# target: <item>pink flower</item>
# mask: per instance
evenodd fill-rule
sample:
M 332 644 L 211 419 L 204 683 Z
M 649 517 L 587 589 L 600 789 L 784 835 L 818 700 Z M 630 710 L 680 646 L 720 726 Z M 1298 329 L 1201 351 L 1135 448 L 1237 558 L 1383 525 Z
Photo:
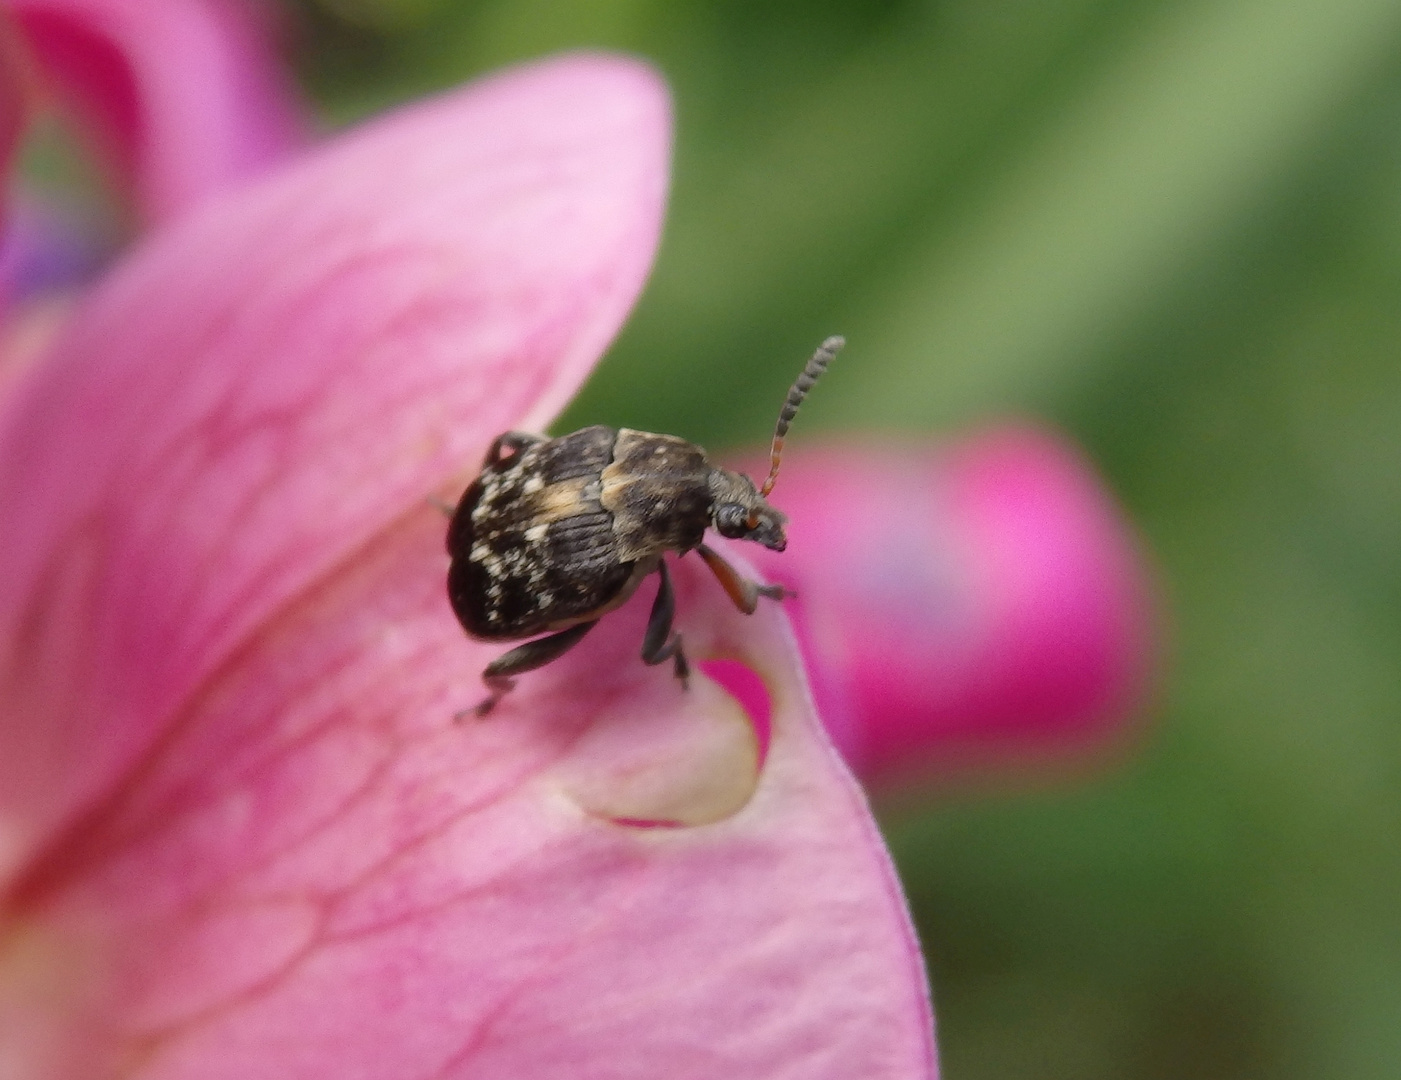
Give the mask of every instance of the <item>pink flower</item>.
M 893 873 L 861 794 L 823 736 L 779 605 L 743 618 L 690 558 L 677 572 L 681 628 L 695 657 L 732 657 L 764 680 L 772 737 L 761 768 L 751 721 L 718 685 L 698 677 L 689 692 L 636 658 L 650 592 L 612 615 L 571 655 L 526 679 L 488 722 L 453 724 L 453 714 L 480 697 L 479 669 L 498 651 L 465 640 L 444 600 L 444 521 L 426 497 L 458 491 L 498 431 L 542 428 L 588 372 L 640 290 L 655 247 L 664 199 L 668 122 L 664 92 L 648 69 L 621 59 L 577 57 L 525 68 L 382 119 L 243 185 L 220 179 L 223 194 L 148 198 L 159 226 L 92 291 L 45 352 L 0 399 L 0 819 L 0 1075 L 24 1077 L 914 1077 L 935 1072 L 922 965 Z
M 148 221 L 170 217 L 214 191 L 253 174 L 279 158 L 302 139 L 306 125 L 288 81 L 268 50 L 265 31 L 272 16 L 257 0 L 4 0 L 37 76 L 38 92 L 53 97 L 87 134 L 115 180 Z
M 1083 758 L 1116 743 L 1148 692 L 1153 642 L 1153 589 L 1132 531 L 1087 462 L 1063 439 L 1039 427 L 1010 425 L 986 430 L 949 446 L 807 445 L 789 450 L 776 496 L 791 517 L 789 550 L 782 555 L 760 550 L 754 557 L 764 575 L 798 592 L 790 606 L 823 720 L 857 774 L 879 786 L 929 780 L 956 770 Z M 762 476 L 757 458 L 749 469 Z

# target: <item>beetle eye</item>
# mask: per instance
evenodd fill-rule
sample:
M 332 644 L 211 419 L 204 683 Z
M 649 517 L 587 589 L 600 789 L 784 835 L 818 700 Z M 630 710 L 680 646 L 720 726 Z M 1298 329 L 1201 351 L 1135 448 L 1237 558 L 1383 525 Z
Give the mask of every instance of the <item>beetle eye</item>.
M 716 509 L 714 518 L 717 531 L 723 536 L 730 538 L 741 538 L 749 531 L 748 520 L 749 513 L 742 505 L 735 503 L 726 503 L 721 505 Z

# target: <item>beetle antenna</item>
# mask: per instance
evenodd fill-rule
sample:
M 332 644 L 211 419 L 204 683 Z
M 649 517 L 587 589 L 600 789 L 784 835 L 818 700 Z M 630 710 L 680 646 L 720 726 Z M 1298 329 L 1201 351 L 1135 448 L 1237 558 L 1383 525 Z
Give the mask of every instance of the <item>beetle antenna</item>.
M 835 335 L 824 340 L 807 364 L 789 391 L 787 398 L 780 412 L 772 442 L 770 471 L 760 490 L 760 496 L 767 497 L 773 488 L 777 478 L 786 433 L 802 402 L 813 385 L 844 345 L 846 340 L 841 336 Z

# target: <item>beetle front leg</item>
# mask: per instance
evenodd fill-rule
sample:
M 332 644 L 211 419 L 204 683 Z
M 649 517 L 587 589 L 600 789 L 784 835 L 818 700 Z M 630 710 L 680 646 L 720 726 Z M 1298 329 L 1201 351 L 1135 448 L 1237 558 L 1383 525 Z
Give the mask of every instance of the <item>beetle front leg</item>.
M 780 585 L 760 585 L 746 578 L 716 552 L 702 543 L 697 550 L 737 608 L 746 615 L 752 614 L 757 609 L 759 596 L 778 600 L 797 595 Z
M 673 657 L 675 674 L 685 688 L 689 674 L 689 666 L 684 656 L 681 635 L 672 633 L 675 610 L 674 594 L 665 560 L 658 563 L 660 586 L 649 619 L 640 655 L 645 664 L 653 666 Z
M 546 437 L 528 432 L 514 431 L 507 431 L 496 438 L 492 443 L 486 455 L 483 467 L 493 466 L 503 459 L 503 450 L 519 453 L 538 443 L 547 441 Z
M 513 676 L 537 669 L 556 659 L 575 646 L 599 620 L 581 623 L 552 635 L 528 642 L 509 651 L 490 663 L 483 671 L 482 678 L 490 692 L 489 696 L 475 707 L 474 712 L 479 717 L 486 716 L 515 685 Z

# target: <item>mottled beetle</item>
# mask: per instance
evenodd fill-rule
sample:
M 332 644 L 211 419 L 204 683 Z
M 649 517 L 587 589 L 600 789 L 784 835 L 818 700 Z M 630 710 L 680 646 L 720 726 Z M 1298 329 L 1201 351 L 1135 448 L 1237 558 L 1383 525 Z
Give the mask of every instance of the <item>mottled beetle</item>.
M 775 551 L 785 550 L 784 515 L 765 501 L 777 478 L 785 434 L 805 395 L 845 342 L 835 335 L 822 343 L 790 390 L 774 431 L 769 475 L 759 489 L 748 476 L 711 466 L 702 448 L 673 436 L 595 425 L 554 439 L 511 430 L 494 439 L 480 474 L 462 496 L 448 527 L 448 595 L 454 611 L 469 636 L 488 641 L 507 641 L 548 634 L 509 651 L 488 665 L 482 674 L 490 695 L 475 708 L 478 716 L 489 713 L 514 684 L 513 676 L 544 666 L 577 644 L 602 616 L 625 602 L 649 573 L 658 572 L 660 584 L 642 644 L 641 657 L 649 666 L 673 659 L 675 673 L 684 683 L 689 672 L 679 634 L 672 633 L 675 604 L 664 553 L 697 550 L 739 610 L 750 615 L 762 596 L 781 600 L 785 589 L 751 582 L 701 541 L 710 526 L 725 537 L 753 540 Z

